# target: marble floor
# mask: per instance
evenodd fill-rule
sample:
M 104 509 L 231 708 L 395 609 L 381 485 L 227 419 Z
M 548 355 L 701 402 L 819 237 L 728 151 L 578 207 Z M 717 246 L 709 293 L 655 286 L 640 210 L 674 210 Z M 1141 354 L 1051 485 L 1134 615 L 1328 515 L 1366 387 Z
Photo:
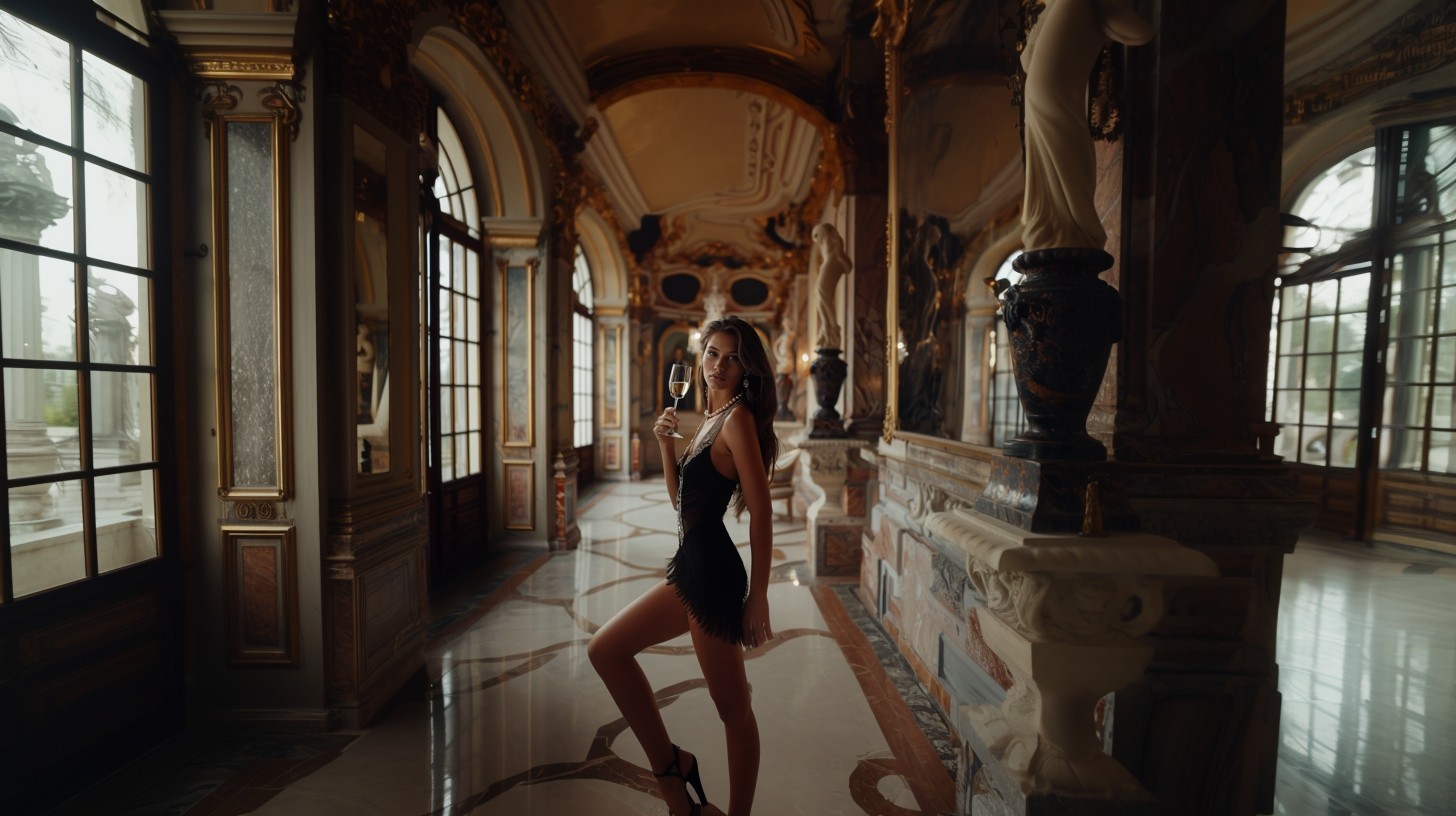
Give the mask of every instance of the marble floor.
M 243 724 L 191 733 L 55 812 L 54 816 L 238 816 L 369 816 L 666 813 L 638 745 L 587 661 L 584 646 L 599 624 L 657 580 L 675 544 L 675 518 L 658 483 L 618 483 L 598 489 L 581 506 L 582 547 L 568 554 L 516 549 L 495 555 L 482 578 L 437 601 L 426 668 L 375 723 L 360 732 L 307 733 L 265 724 Z M 1283 715 L 1276 812 L 1284 816 L 1452 813 L 1456 794 L 1456 639 L 1456 560 L 1306 537 L 1287 562 L 1278 630 Z M 808 555 L 802 523 L 777 516 L 771 601 L 778 639 L 749 657 L 747 667 L 764 746 L 756 814 L 938 814 L 954 812 L 954 757 L 943 719 L 855 596 L 853 584 L 801 581 Z M 686 636 L 644 653 L 642 661 L 673 739 L 698 754 L 710 800 L 727 792 L 723 735 Z M 735 539 L 747 541 L 747 528 L 728 517 Z

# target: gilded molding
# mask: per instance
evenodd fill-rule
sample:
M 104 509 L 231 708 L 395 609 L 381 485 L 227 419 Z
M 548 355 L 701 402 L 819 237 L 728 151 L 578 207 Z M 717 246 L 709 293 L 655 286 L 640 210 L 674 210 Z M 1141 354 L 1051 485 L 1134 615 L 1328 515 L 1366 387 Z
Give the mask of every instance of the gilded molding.
M 237 80 L 290 81 L 295 78 L 295 67 L 287 55 L 201 52 L 194 51 L 186 58 L 193 74 L 201 80 Z
M 876 0 L 875 5 L 877 17 L 871 32 L 871 36 L 882 41 L 887 49 L 898 49 L 902 42 L 907 31 L 909 19 L 914 5 L 914 0 Z
M 1302 124 L 1373 91 L 1456 62 L 1456 4 L 1440 3 L 1435 9 L 1405 15 L 1381 36 L 1374 38 L 1369 53 L 1318 84 L 1304 86 L 1285 96 L 1284 121 L 1286 126 Z

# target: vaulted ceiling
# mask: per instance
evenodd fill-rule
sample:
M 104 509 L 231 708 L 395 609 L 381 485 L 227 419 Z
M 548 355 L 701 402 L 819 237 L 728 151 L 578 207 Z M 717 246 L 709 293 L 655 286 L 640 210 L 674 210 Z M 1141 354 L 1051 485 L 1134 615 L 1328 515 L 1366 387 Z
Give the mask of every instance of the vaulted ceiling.
M 701 290 L 750 278 L 767 284 L 761 291 L 774 291 L 786 275 L 803 268 L 808 252 L 805 205 L 813 196 L 824 197 L 823 156 L 830 133 L 837 68 L 854 18 L 873 14 L 873 3 L 862 0 L 653 0 L 505 0 L 501 4 L 517 41 L 574 121 L 595 127 L 582 159 L 603 183 L 620 227 L 634 233 L 630 242 L 642 270 L 649 274 L 660 311 L 701 314 L 700 296 L 688 294 L 686 303 L 663 296 L 661 282 L 695 278 Z M 772 311 L 773 303 L 743 304 L 735 298 L 729 304 L 747 312 Z M 757 287 L 739 288 L 748 300 Z

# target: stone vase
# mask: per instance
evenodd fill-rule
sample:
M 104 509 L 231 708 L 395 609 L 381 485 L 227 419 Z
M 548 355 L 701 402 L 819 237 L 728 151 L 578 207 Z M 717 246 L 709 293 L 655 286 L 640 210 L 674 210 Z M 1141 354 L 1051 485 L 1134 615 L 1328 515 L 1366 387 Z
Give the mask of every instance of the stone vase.
M 1019 283 L 1008 286 L 1000 293 L 1018 396 L 1029 428 L 1003 445 L 1005 455 L 1045 461 L 1105 461 L 1106 448 L 1086 433 L 1086 421 L 1101 384 L 1112 345 L 1121 337 L 1121 298 L 1117 291 L 1097 275 L 1111 266 L 1112 256 L 1101 250 L 1085 248 L 1055 248 L 1024 253 L 1013 264 L 1025 276 Z

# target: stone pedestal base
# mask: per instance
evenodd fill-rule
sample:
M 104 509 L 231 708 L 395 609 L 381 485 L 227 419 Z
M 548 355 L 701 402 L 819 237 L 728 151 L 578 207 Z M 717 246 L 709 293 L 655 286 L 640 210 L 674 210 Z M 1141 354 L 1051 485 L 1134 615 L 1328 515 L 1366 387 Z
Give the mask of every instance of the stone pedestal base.
M 800 485 L 805 497 L 809 499 L 807 517 L 810 543 L 813 549 L 811 560 L 815 576 L 855 576 L 859 574 L 863 538 L 868 522 L 864 486 L 867 476 L 857 461 L 857 450 L 871 447 L 867 441 L 848 439 L 822 439 L 808 438 L 798 445 L 804 453 L 800 460 Z
M 1011 672 L 1012 684 L 1001 706 L 966 706 L 958 713 L 963 736 L 982 765 L 991 793 L 977 795 L 970 812 L 1023 815 L 1041 813 L 1140 814 L 1153 812 L 1154 800 L 1126 768 L 1104 752 L 1096 731 L 1093 711 L 1099 699 L 1140 679 L 1154 650 L 1140 640 L 1163 616 L 1163 578 L 1171 576 L 1214 576 L 1218 570 L 1209 557 L 1164 538 L 1144 533 L 1118 533 L 1100 537 L 1034 533 L 969 510 L 954 510 L 928 515 L 924 528 L 946 551 L 964 553 L 967 576 L 983 600 L 970 612 L 986 643 Z

